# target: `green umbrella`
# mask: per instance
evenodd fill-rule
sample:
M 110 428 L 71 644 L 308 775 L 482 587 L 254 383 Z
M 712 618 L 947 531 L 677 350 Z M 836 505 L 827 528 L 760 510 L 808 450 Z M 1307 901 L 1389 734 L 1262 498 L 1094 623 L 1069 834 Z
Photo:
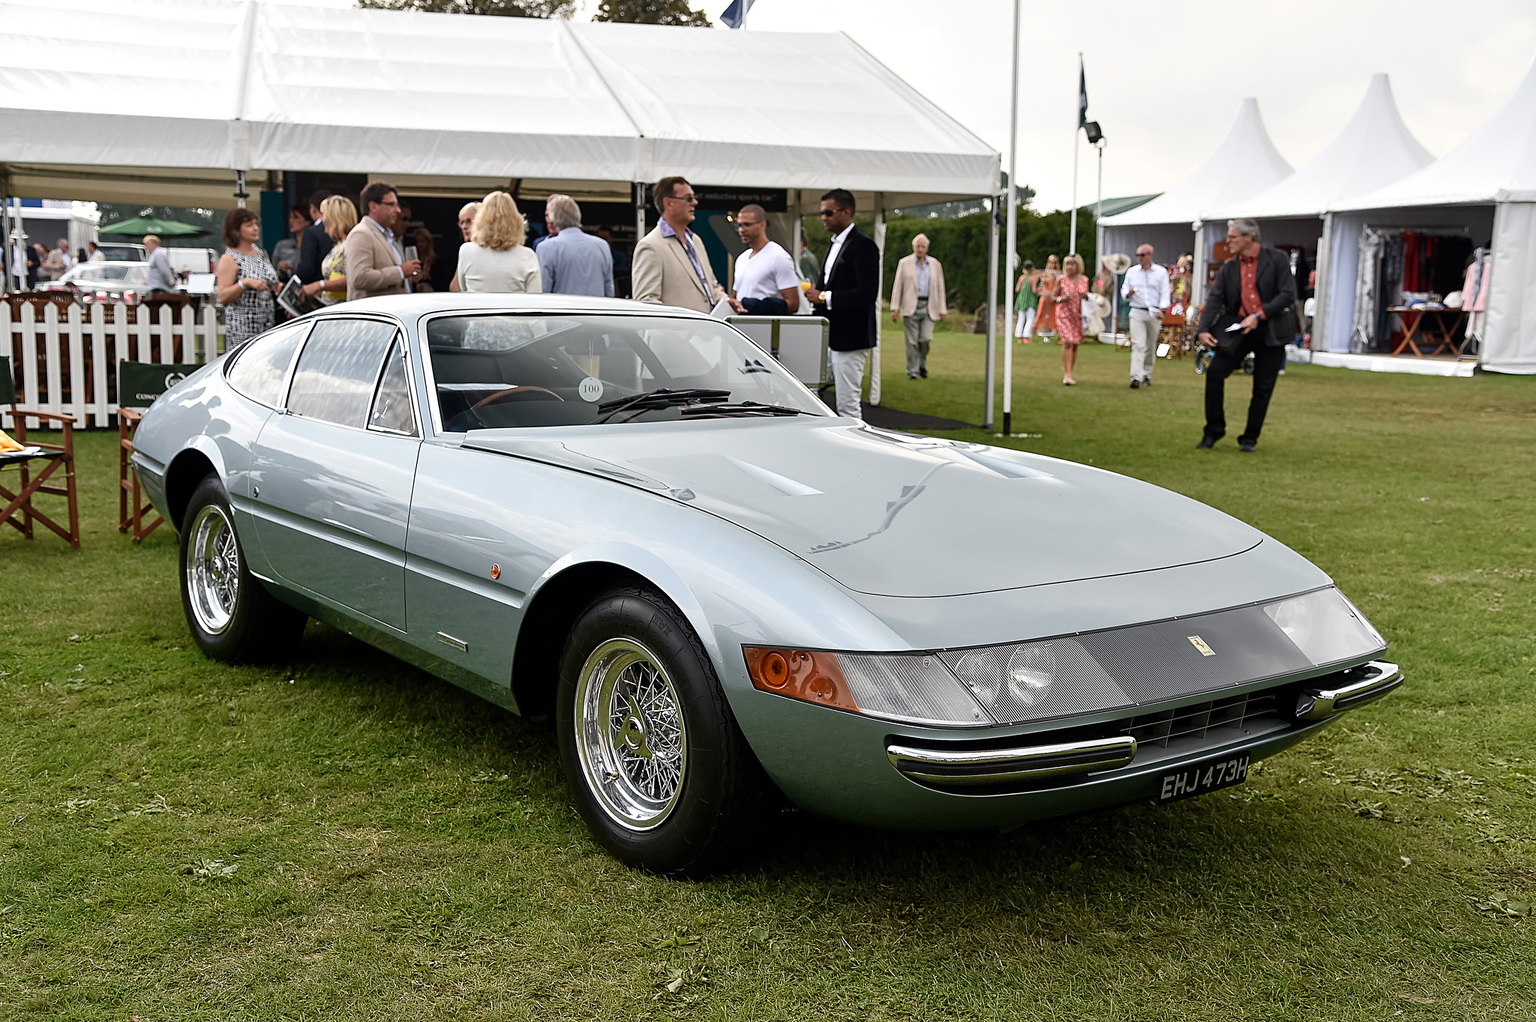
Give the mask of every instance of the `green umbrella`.
M 151 217 L 135 217 L 100 228 L 98 233 L 102 235 L 141 235 L 180 236 L 203 234 L 205 229 L 181 222 Z

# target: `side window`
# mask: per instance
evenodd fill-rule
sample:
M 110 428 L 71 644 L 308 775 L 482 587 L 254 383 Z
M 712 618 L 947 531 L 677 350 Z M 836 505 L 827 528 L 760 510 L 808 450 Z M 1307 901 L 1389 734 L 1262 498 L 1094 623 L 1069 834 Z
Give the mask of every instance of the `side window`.
M 254 340 L 233 356 L 232 361 L 226 370 L 226 377 L 233 388 L 248 398 L 273 407 L 282 407 L 283 390 L 295 353 L 311 324 L 304 322 L 274 330 Z
M 415 436 L 416 432 L 414 418 L 412 414 L 408 378 L 403 347 L 398 336 L 387 354 L 369 421 L 369 428 Z
M 384 356 L 398 328 L 389 323 L 371 320 L 325 318 L 316 323 L 297 363 L 287 405 L 291 413 L 361 429 L 367 423 L 368 411 Z

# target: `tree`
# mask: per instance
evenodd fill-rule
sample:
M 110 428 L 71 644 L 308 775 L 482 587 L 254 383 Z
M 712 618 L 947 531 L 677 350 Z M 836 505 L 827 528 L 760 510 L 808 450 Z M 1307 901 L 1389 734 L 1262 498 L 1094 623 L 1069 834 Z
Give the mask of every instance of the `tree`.
M 541 18 L 569 18 L 574 12 L 575 0 L 358 0 L 361 8 L 393 10 L 412 10 L 439 13 Z
M 692 8 L 686 0 L 602 0 L 593 16 L 593 21 L 652 24 L 678 26 L 707 27 L 711 24 L 707 15 Z

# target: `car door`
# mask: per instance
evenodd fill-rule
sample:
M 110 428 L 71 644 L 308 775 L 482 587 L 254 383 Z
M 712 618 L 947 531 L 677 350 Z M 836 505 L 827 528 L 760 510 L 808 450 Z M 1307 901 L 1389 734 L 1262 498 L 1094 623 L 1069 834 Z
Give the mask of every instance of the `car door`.
M 252 501 L 257 510 L 257 537 L 272 569 L 285 581 L 363 617 L 403 632 L 406 627 L 404 565 L 407 525 L 421 433 L 412 400 L 401 330 L 391 319 L 336 316 L 317 320 L 297 360 L 283 413 L 271 417 L 258 438 L 254 458 Z

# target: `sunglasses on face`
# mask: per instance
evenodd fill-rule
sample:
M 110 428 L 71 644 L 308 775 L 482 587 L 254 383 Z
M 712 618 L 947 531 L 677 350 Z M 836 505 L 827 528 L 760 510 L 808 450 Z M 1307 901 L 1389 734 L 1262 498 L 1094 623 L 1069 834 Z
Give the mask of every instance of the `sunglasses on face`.
M 665 196 L 664 199 L 671 199 L 677 201 L 690 202 L 697 202 L 698 200 L 696 195 L 690 192 L 689 194 L 680 196 Z

